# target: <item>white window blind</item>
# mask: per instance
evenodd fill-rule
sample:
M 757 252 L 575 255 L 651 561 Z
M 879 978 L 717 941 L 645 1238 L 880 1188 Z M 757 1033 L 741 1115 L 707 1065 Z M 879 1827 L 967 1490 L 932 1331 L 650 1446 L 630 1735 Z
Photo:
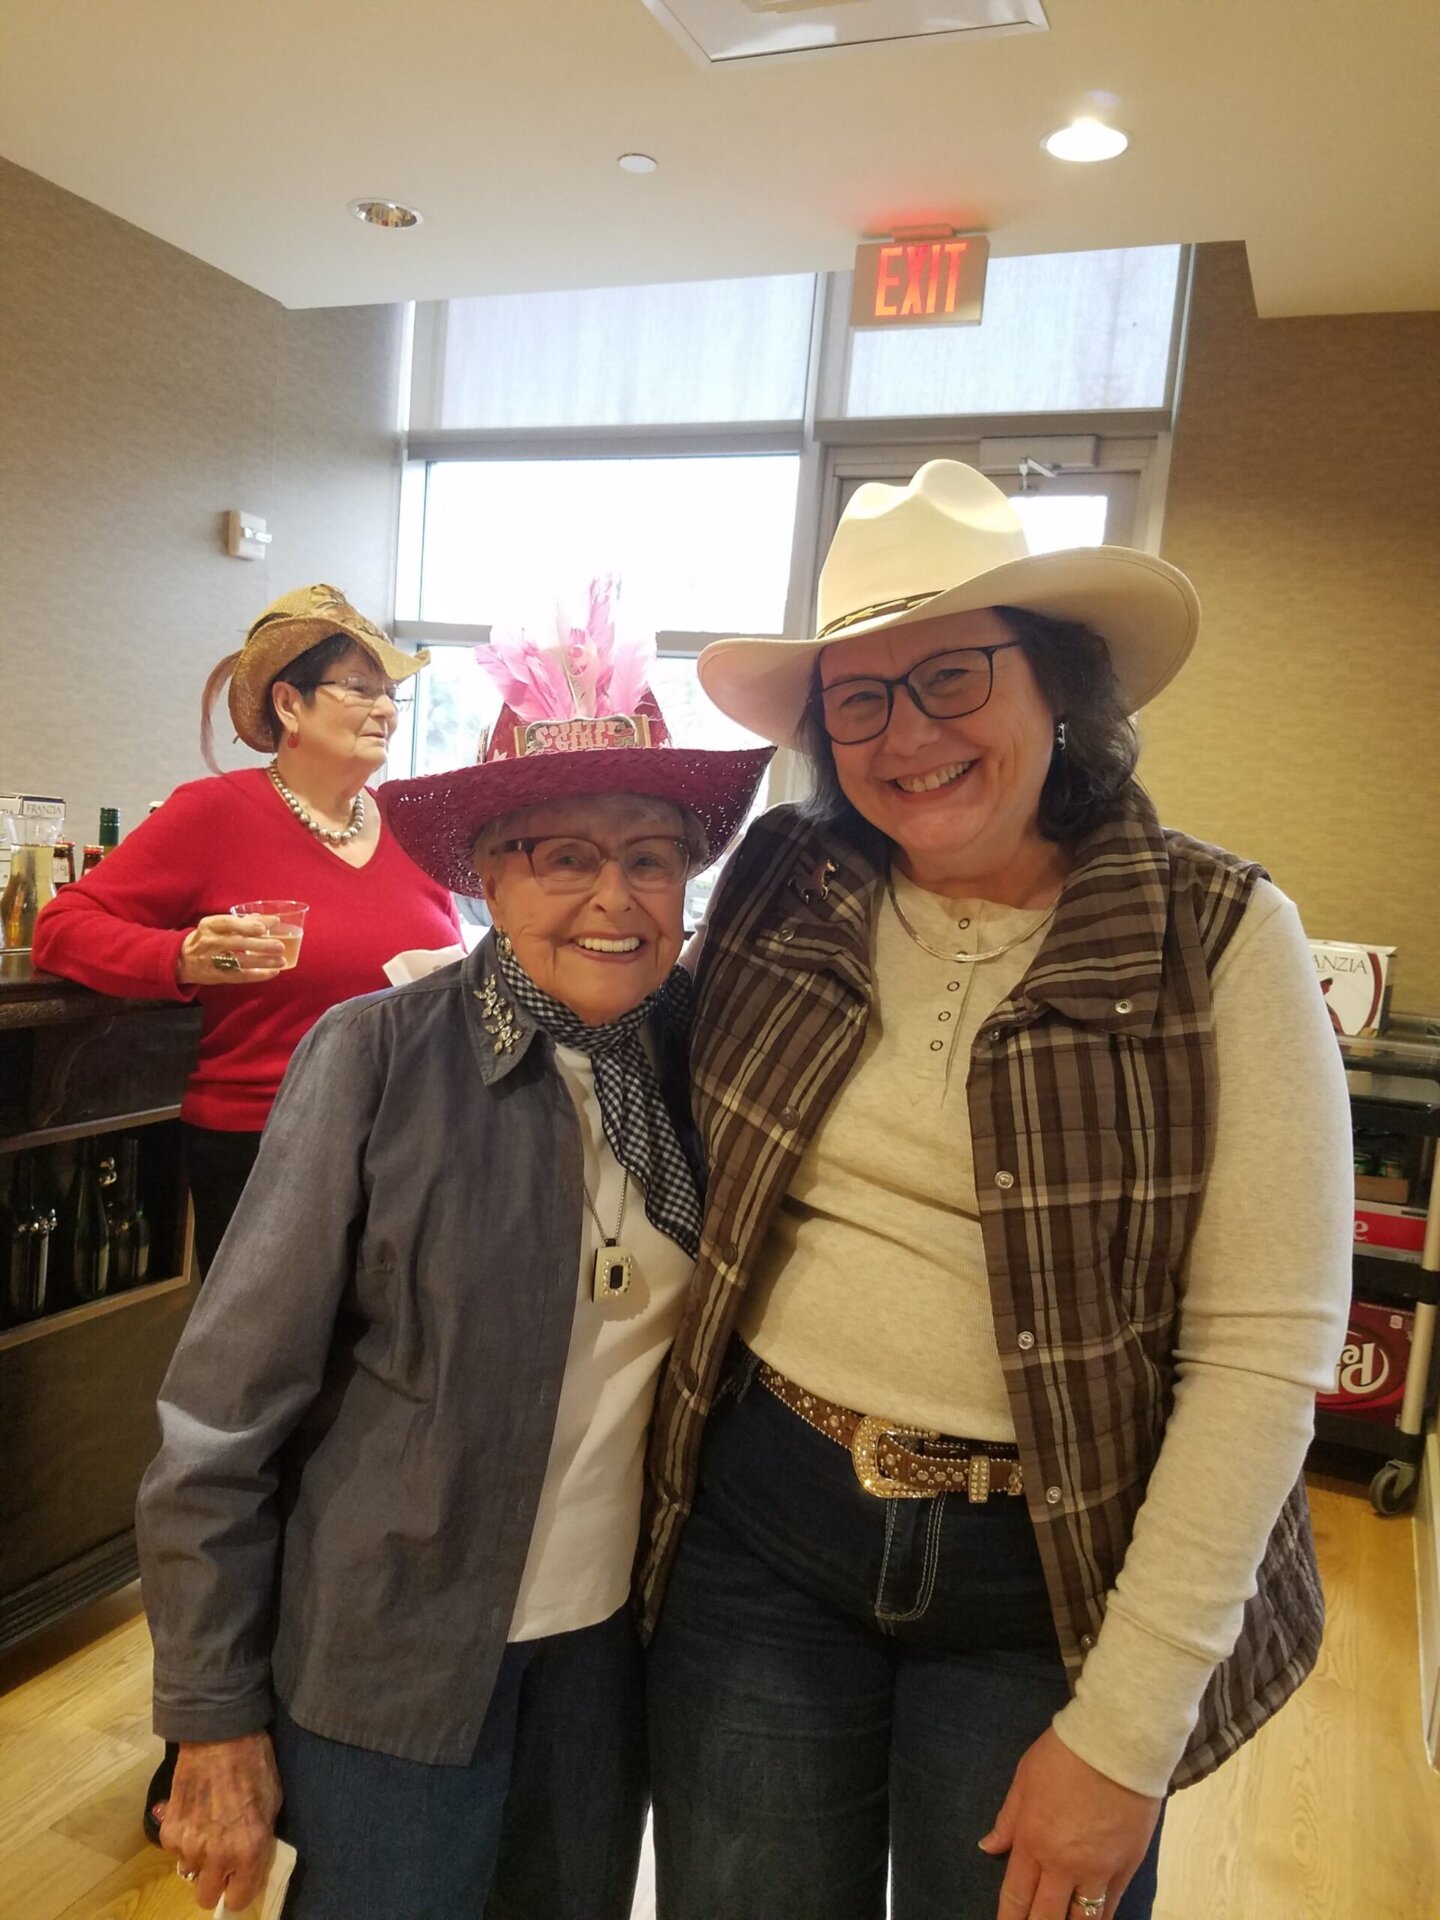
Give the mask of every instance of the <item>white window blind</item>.
M 459 299 L 447 303 L 436 406 L 433 370 L 417 384 L 415 428 L 508 430 L 799 421 L 803 413 L 816 282 L 813 274 Z
M 858 332 L 852 335 L 844 406 L 848 418 L 1079 412 L 1154 408 L 1166 405 L 1181 248 L 1167 246 L 991 259 L 980 327 Z

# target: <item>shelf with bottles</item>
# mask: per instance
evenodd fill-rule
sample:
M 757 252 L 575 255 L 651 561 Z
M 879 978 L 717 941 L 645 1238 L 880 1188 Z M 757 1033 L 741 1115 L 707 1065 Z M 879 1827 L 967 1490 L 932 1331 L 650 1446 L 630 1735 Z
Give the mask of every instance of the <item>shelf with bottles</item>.
M 179 1127 L 169 1120 L 149 1127 L 85 1133 L 38 1148 L 7 1141 L 0 1150 L 0 1348 L 12 1346 L 186 1283 L 187 1254 L 184 1198 L 175 1176 Z

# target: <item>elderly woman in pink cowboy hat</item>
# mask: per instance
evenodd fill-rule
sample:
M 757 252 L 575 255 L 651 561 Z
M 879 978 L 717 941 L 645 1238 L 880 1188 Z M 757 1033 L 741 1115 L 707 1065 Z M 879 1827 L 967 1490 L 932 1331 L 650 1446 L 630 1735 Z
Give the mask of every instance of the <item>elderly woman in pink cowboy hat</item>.
M 1223 1762 L 1294 1692 L 1315 1660 L 1323 1613 L 1299 1468 L 1346 1323 L 1351 1155 L 1342 1073 L 1295 909 L 1254 863 L 1162 828 L 1135 775 L 1134 713 L 1171 681 L 1194 643 L 1199 613 L 1191 583 L 1160 559 L 1117 548 L 1030 555 L 1012 507 L 978 472 L 936 460 L 904 487 L 864 485 L 845 512 L 823 571 L 814 639 L 718 641 L 700 657 L 701 683 L 724 712 L 814 761 L 814 799 L 759 819 L 719 880 L 698 964 L 692 1095 L 712 1174 L 699 1263 L 656 1410 L 645 1568 L 659 1910 L 669 1920 L 772 1914 L 790 1920 L 880 1920 L 930 1920 L 1133 1920 L 1150 1913 L 1164 1796 Z
M 161 1393 L 162 1444 L 138 1503 L 142 1569 L 155 1646 L 156 1728 L 181 1746 L 161 1836 L 204 1908 L 246 1906 L 261 1882 L 277 1822 L 300 1856 L 286 1911 L 297 1920 L 629 1919 L 647 1793 L 640 1651 L 626 1605 L 639 1525 L 645 1426 L 699 1241 L 701 1178 L 684 1077 L 689 977 L 677 969 L 686 877 L 719 856 L 745 819 L 769 752 L 711 753 L 674 748 L 646 684 L 646 654 L 615 645 L 601 595 L 588 627 L 554 651 L 503 641 L 488 656 L 509 700 L 481 765 L 385 789 L 386 820 L 416 863 L 443 885 L 473 892 L 478 872 L 495 930 L 469 957 L 401 990 L 353 1002 L 320 1019 L 286 1075 L 246 1191 Z

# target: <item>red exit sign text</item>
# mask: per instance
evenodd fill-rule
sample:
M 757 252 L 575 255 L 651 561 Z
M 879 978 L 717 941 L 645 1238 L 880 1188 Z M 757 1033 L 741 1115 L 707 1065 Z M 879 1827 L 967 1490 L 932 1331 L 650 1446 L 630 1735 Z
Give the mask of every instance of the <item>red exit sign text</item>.
M 855 252 L 851 321 L 854 329 L 977 324 L 981 321 L 989 245 L 985 235 L 861 244 Z

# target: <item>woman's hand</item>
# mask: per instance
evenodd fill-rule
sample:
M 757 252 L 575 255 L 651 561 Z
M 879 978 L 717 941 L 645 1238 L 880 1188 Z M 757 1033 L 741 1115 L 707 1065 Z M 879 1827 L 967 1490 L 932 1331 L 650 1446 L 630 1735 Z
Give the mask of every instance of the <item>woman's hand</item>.
M 176 1857 L 178 1871 L 192 1881 L 197 1904 L 209 1914 L 224 1896 L 228 1908 L 238 1913 L 250 1905 L 262 1889 L 273 1849 L 274 1825 L 283 1798 L 269 1734 L 259 1733 L 221 1742 L 181 1744 L 171 1792 L 161 1817 L 160 1845 Z
M 176 981 L 182 985 L 252 984 L 270 979 L 283 970 L 285 949 L 280 939 L 269 936 L 265 920 L 255 916 L 213 915 L 204 917 L 186 936 L 176 964 Z
M 1050 1728 L 1023 1755 L 993 1830 L 978 1844 L 991 1855 L 1009 1851 L 1010 1858 L 999 1898 L 998 1920 L 1111 1920 L 1123 1892 L 1146 1854 L 1163 1802 L 1124 1787 L 1078 1758 Z

